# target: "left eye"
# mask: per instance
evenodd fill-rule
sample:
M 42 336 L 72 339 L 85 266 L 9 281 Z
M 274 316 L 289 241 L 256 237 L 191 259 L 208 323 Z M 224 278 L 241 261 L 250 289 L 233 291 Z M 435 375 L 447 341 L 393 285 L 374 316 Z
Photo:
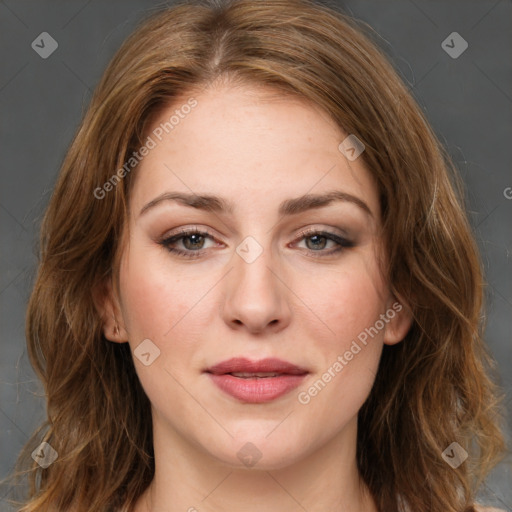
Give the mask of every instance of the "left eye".
M 305 241 L 308 251 L 315 257 L 326 257 L 342 251 L 346 248 L 353 247 L 354 245 L 351 241 L 334 233 L 323 231 L 308 231 L 302 232 L 297 240 L 300 241 Z M 335 246 L 331 249 L 326 251 L 323 250 L 329 241 L 333 242 Z
M 300 237 L 300 241 L 305 241 L 307 249 L 316 251 L 318 249 L 322 249 L 326 246 L 329 241 L 336 243 L 334 239 L 329 236 L 317 233 L 310 235 Z
M 194 258 L 201 256 L 205 249 L 204 244 L 205 240 L 209 239 L 215 242 L 215 238 L 207 232 L 196 230 L 184 230 L 178 234 L 164 239 L 159 243 L 169 251 L 183 257 Z M 318 256 L 323 256 L 333 254 L 353 245 L 350 241 L 333 233 L 322 231 L 312 231 L 308 232 L 303 232 L 295 242 L 306 241 L 306 249 L 311 253 L 322 253 Z M 327 251 L 323 251 L 329 241 L 334 243 L 335 247 Z M 185 250 L 179 249 L 175 247 L 180 242 Z

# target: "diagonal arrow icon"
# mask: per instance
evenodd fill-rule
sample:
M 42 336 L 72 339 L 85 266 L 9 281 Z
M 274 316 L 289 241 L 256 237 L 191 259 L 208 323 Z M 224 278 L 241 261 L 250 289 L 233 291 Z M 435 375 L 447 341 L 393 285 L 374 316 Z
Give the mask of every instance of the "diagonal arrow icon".
M 252 443 L 248 442 L 238 451 L 237 456 L 241 462 L 248 467 L 254 466 L 260 459 L 262 455 L 261 451 Z
M 339 144 L 338 149 L 348 160 L 352 161 L 356 160 L 365 149 L 365 146 L 361 140 L 354 134 L 350 134 Z
M 133 353 L 140 360 L 143 365 L 148 366 L 152 364 L 160 355 L 160 349 L 149 339 L 145 339 L 136 347 Z
M 468 458 L 468 454 L 460 444 L 456 442 L 452 442 L 441 454 L 442 458 L 454 469 L 456 469 Z
M 452 59 L 456 59 L 465 52 L 469 45 L 467 41 L 457 32 L 451 32 L 441 43 L 441 47 Z
M 31 48 L 43 59 L 47 59 L 58 47 L 58 42 L 47 32 L 41 32 L 31 43 Z
M 42 442 L 31 454 L 32 459 L 42 468 L 46 468 L 56 461 L 58 457 L 58 453 L 53 448 L 50 444 L 46 442 Z
M 239 256 L 247 263 L 251 263 L 259 257 L 263 251 L 263 249 L 259 243 L 252 237 L 248 236 L 237 246 L 236 251 Z

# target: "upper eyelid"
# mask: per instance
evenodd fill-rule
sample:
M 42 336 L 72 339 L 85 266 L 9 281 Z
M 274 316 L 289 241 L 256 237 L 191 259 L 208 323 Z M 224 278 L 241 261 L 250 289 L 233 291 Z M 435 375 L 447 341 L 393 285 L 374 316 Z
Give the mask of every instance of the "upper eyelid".
M 339 228 L 325 227 L 307 227 L 299 230 L 294 236 L 294 240 L 311 234 L 315 234 L 322 232 L 343 238 L 349 238 L 349 235 L 343 230 Z M 193 226 L 189 228 L 179 228 L 179 230 L 163 236 L 160 240 L 165 240 L 181 236 L 185 237 L 188 235 L 197 233 L 203 235 L 207 235 L 217 241 L 222 241 L 207 228 Z M 340 232 L 332 231 L 338 229 Z
M 291 243 L 297 243 L 310 236 L 319 235 L 327 238 L 331 241 L 341 246 L 342 246 L 345 241 L 348 245 L 353 246 L 353 239 L 343 232 L 342 233 L 338 233 L 331 231 L 333 228 L 308 227 L 300 230 L 294 237 Z M 190 228 L 180 228 L 178 232 L 165 236 L 160 239 L 160 243 L 165 245 L 165 242 L 169 242 L 171 240 L 175 243 L 191 235 L 196 233 L 211 239 L 215 243 L 225 244 L 217 237 L 205 228 L 192 227 Z M 208 248 L 197 251 L 190 251 L 198 253 L 209 250 Z

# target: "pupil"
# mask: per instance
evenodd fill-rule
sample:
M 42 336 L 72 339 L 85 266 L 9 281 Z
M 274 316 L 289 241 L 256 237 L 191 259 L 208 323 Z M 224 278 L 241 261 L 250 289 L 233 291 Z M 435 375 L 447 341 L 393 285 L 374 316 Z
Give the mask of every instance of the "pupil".
M 185 243 L 185 246 L 190 245 L 194 246 L 195 247 L 196 245 L 200 245 L 200 242 L 203 237 L 199 234 L 190 234 L 192 235 L 188 235 L 184 240 L 186 241 L 195 239 L 196 240 L 191 243 L 193 244 Z M 186 247 L 189 248 L 191 247 Z
M 319 245 L 315 243 L 314 243 L 313 247 L 316 248 L 324 248 L 325 246 L 326 238 L 322 236 L 318 235 L 314 235 L 310 237 L 309 236 L 307 240 L 311 240 L 316 239 L 318 243 L 318 241 L 322 238 L 324 243 Z

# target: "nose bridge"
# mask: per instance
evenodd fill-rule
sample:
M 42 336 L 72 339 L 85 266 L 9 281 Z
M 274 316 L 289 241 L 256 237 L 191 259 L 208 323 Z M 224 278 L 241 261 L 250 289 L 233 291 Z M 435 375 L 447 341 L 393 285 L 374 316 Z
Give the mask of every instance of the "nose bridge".
M 253 295 L 263 293 L 270 296 L 276 292 L 276 271 L 273 267 L 275 264 L 270 243 L 261 236 L 258 237 L 261 243 L 253 236 L 249 235 L 236 247 L 235 268 L 233 278 L 236 282 L 237 288 L 244 288 L 253 296 L 253 300 L 257 298 Z
M 237 246 L 233 261 L 235 268 L 229 275 L 224 307 L 225 321 L 229 323 L 243 324 L 252 331 L 264 329 L 268 324 L 284 323 L 288 315 L 288 308 L 286 303 L 285 288 L 278 277 L 279 271 L 272 253 L 269 238 L 262 235 L 260 237 L 261 242 L 254 236 L 248 236 Z

